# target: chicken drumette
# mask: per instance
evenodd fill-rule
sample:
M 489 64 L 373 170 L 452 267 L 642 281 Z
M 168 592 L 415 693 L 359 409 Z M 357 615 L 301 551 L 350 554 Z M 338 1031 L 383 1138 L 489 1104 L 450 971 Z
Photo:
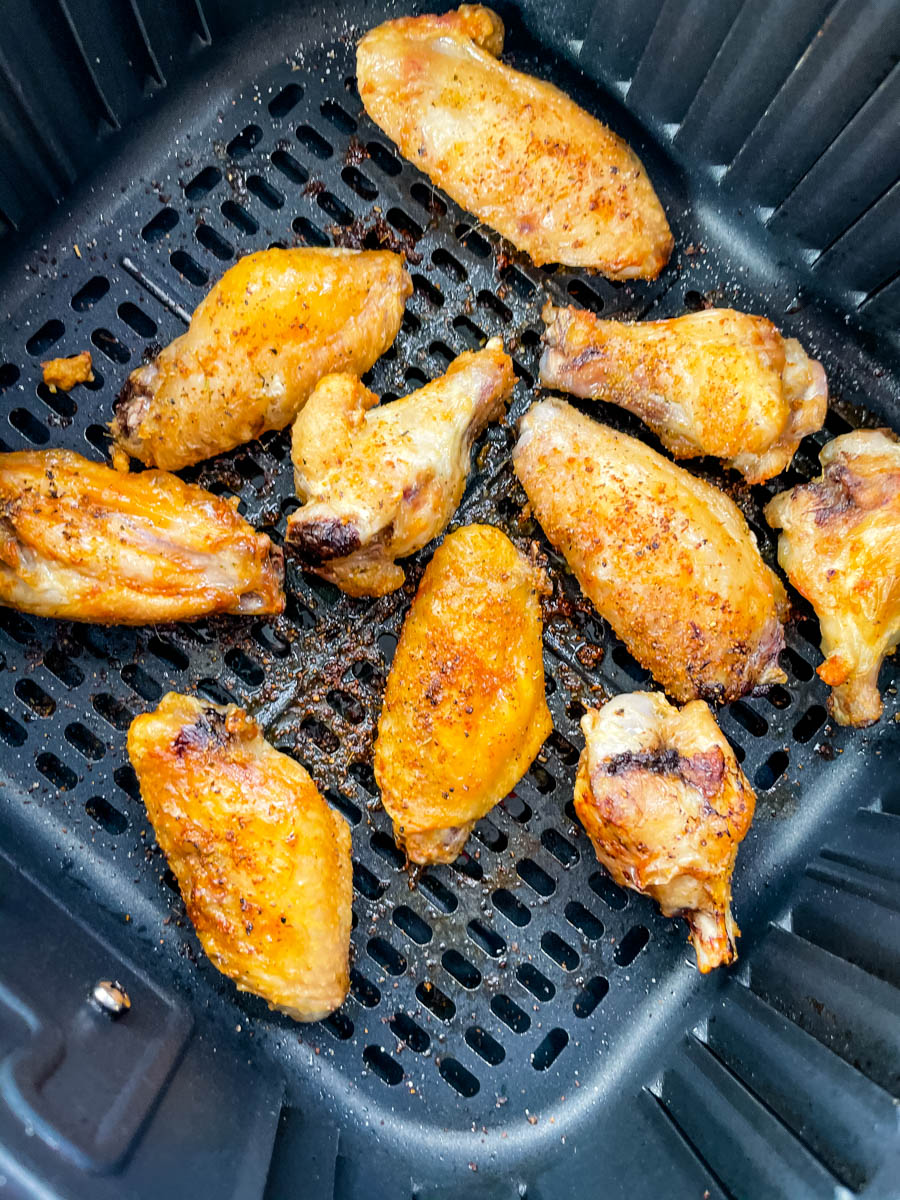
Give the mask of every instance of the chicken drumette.
M 194 312 L 189 329 L 146 364 L 132 372 L 116 404 L 112 427 L 115 465 L 126 468 L 129 455 L 148 465 L 175 470 L 228 450 L 288 424 L 296 417 L 318 380 L 333 370 L 364 374 L 394 341 L 412 285 L 400 256 L 389 252 L 318 248 L 274 249 L 248 254 L 227 271 Z
M 636 657 L 675 699 L 732 700 L 759 687 L 787 679 L 778 664 L 787 605 L 784 590 L 775 573 L 764 564 L 752 533 L 736 505 L 723 492 L 672 463 L 641 442 L 593 421 L 562 401 L 554 399 L 535 404 L 522 420 L 512 459 L 533 511 L 552 544 L 565 555 L 583 590 Z
M 817 671 L 833 689 L 828 704 L 833 717 L 842 725 L 865 726 L 879 720 L 883 708 L 877 680 L 883 658 L 900 642 L 900 439 L 889 430 L 858 430 L 838 437 L 826 444 L 819 456 L 824 471 L 818 479 L 777 495 L 766 507 L 765 516 L 773 527 L 782 529 L 778 546 L 778 559 L 794 587 L 812 603 L 820 622 L 824 662 Z
M 537 265 L 549 262 L 596 268 L 613 279 L 656 277 L 670 256 L 673 242 L 665 214 L 640 161 L 626 143 L 552 85 L 504 65 L 498 58 L 503 48 L 504 27 L 496 13 L 480 5 L 464 5 L 454 12 L 390 20 L 367 33 L 357 48 L 357 74 L 360 94 L 368 115 L 399 145 L 400 151 L 458 203 L 530 255 Z
M 240 517 L 232 503 L 163 471 L 123 474 L 68 451 L 57 450 L 0 454 L 0 602 L 36 615 L 107 624 L 137 624 L 187 620 L 214 613 L 280 614 L 284 606 L 282 551 Z
M 353 596 L 382 595 L 402 586 L 406 574 L 394 560 L 414 553 L 443 530 L 460 502 L 469 473 L 471 445 L 487 423 L 499 416 L 515 382 L 512 362 L 496 337 L 482 351 L 462 353 L 440 378 L 402 399 L 377 408 L 378 398 L 353 376 L 333 375 L 321 381 L 294 425 L 292 453 L 297 492 L 305 504 L 289 518 L 286 537 L 302 561 Z
M 540 372 L 542 384 L 582 397 L 612 402 L 634 413 L 651 428 L 675 457 L 716 456 L 738 470 L 753 484 L 784 471 L 804 436 L 821 428 L 827 410 L 827 385 L 822 365 L 807 356 L 798 340 L 784 338 L 767 319 L 726 309 L 712 309 L 672 319 L 634 324 L 600 318 L 577 308 L 555 308 L 548 303 L 542 313 L 546 326 Z
M 475 524 L 452 532 L 438 549 L 425 572 L 402 631 L 388 680 L 375 749 L 374 768 L 384 807 L 394 822 L 395 836 L 413 863 L 452 862 L 462 849 L 473 825 L 513 788 L 530 765 L 553 726 L 545 698 L 539 594 L 547 585 L 542 573 L 527 561 L 499 529 Z
M 618 696 L 598 710 L 588 710 L 581 722 L 586 742 L 579 764 L 575 787 L 575 808 L 600 860 L 618 884 L 653 897 L 667 917 L 683 916 L 687 920 L 701 973 L 736 959 L 735 940 L 740 934 L 731 912 L 731 879 L 739 844 L 750 828 L 756 797 L 706 703 L 691 701 L 680 711 L 658 693 L 637 692 Z
M 351 838 L 346 820 L 330 809 L 302 765 L 268 745 L 254 721 L 242 709 L 215 705 L 170 692 L 155 711 L 135 718 L 128 733 L 128 750 L 155 835 L 174 873 L 201 944 L 216 968 L 235 982 L 239 990 L 253 992 L 301 1022 L 319 1020 L 341 1004 L 347 992 L 352 893 Z

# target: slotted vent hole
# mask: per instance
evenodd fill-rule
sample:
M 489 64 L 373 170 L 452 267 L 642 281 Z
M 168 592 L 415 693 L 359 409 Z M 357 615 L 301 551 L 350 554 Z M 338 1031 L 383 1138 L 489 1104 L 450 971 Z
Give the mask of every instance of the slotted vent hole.
M 509 997 L 503 994 L 497 994 L 491 998 L 490 1004 L 491 1010 L 507 1027 L 517 1034 L 524 1034 L 531 1027 L 531 1017 L 524 1010 Z
M 357 128 L 357 122 L 341 105 L 330 99 L 326 99 L 320 106 L 320 113 L 327 121 L 341 132 L 348 135 L 354 133 Z
M 576 1017 L 584 1019 L 590 1016 L 609 991 L 608 981 L 603 976 L 596 976 L 587 983 L 573 1002 L 573 1011 Z
M 351 165 L 344 168 L 341 177 L 345 184 L 362 199 L 369 202 L 374 201 L 378 195 L 378 188 L 371 180 L 356 167 Z
M 277 211 L 283 207 L 285 202 L 285 196 L 259 174 L 252 174 L 247 177 L 246 184 L 249 191 L 267 208 L 271 211 Z
M 194 259 L 186 252 L 182 250 L 176 250 L 170 256 L 170 262 L 174 269 L 185 279 L 196 287 L 205 286 L 209 280 L 209 273 Z
M 541 843 L 563 867 L 567 869 L 577 862 L 579 857 L 579 852 L 563 835 L 553 828 L 548 828 L 541 833 Z
M 125 831 L 129 825 L 127 817 L 102 796 L 95 796 L 88 799 L 85 803 L 85 811 L 90 818 L 106 832 L 113 836 L 117 836 Z
M 207 166 L 189 181 L 184 187 L 184 195 L 189 202 L 195 202 L 203 198 L 216 187 L 223 177 L 218 167 Z
M 479 1080 L 455 1059 L 448 1057 L 440 1060 L 438 1067 L 439 1072 L 444 1080 L 459 1094 L 465 1098 L 471 1098 L 477 1094 L 480 1088 Z
M 75 293 L 70 302 L 71 306 L 76 312 L 83 313 L 88 311 L 106 295 L 110 288 L 109 280 L 102 276 L 94 276 Z
M 279 148 L 271 154 L 271 162 L 280 173 L 293 184 L 300 186 L 305 185 L 309 179 L 309 172 L 297 159 L 286 150 Z
M 506 889 L 496 889 L 492 896 L 494 906 L 505 918 L 518 928 L 523 928 L 530 922 L 531 916 L 529 909 L 524 905 L 510 892 Z
M 431 941 L 433 931 L 426 921 L 405 904 L 394 909 L 392 916 L 393 923 L 400 929 L 414 942 L 418 945 L 424 945 Z
M 430 981 L 426 980 L 419 983 L 416 988 L 416 996 L 420 1003 L 442 1022 L 449 1024 L 455 1016 L 456 1010 L 455 1004 L 446 994 Z
M 151 220 L 144 225 L 141 231 L 141 237 L 149 244 L 154 244 L 162 240 L 174 230 L 179 222 L 179 216 L 177 211 L 170 207 L 164 207 Z
M 378 936 L 370 939 L 367 945 L 367 952 L 372 959 L 388 973 L 394 976 L 401 976 L 407 968 L 407 960 L 387 939 Z
M 27 733 L 24 727 L 7 712 L 0 710 L 0 738 L 8 747 L 15 748 L 21 747 L 27 741 Z
M 297 138 L 314 156 L 321 160 L 326 160 L 333 156 L 333 147 L 325 138 L 309 125 L 303 124 L 296 129 Z
M 424 1054 L 428 1052 L 431 1042 L 429 1034 L 411 1017 L 407 1013 L 397 1012 L 389 1023 L 389 1027 L 398 1039 L 405 1044 L 415 1053 Z
M 195 229 L 195 236 L 199 244 L 221 261 L 227 261 L 233 258 L 235 253 L 234 247 L 212 227 L 204 223 L 200 223 Z
M 473 990 L 479 986 L 482 980 L 482 975 L 478 968 L 455 949 L 448 949 L 442 956 L 442 964 L 447 973 L 463 987 L 469 990 Z
M 548 873 L 530 858 L 525 858 L 517 863 L 516 870 L 521 879 L 534 891 L 541 897 L 547 897 L 553 894 L 556 888 L 556 882 Z
M 347 1014 L 340 1010 L 331 1014 L 319 1023 L 333 1037 L 339 1041 L 349 1040 L 354 1034 L 354 1024 Z
M 505 952 L 507 948 L 506 942 L 501 936 L 482 921 L 474 919 L 467 926 L 468 937 L 489 956 L 493 958 L 500 958 Z
M 33 680 L 29 678 L 17 680 L 14 690 L 17 697 L 38 717 L 45 718 L 52 716 L 56 709 L 56 701 L 48 694 Z
M 231 158 L 238 160 L 247 157 L 262 140 L 263 132 L 257 124 L 249 124 L 227 144 L 226 151 Z
M 77 722 L 66 725 L 64 732 L 65 739 L 89 762 L 99 762 L 105 755 L 106 749 L 102 742 L 83 724 Z
M 556 1060 L 568 1044 L 569 1036 L 567 1032 L 560 1028 L 554 1028 L 547 1033 L 531 1056 L 532 1065 L 535 1070 L 542 1071 L 547 1070 Z
M 770 754 L 767 758 L 757 769 L 754 776 L 754 783 L 757 788 L 764 791 L 771 789 L 785 772 L 789 764 L 789 753 L 783 749 L 779 749 Z
M 597 940 L 603 936 L 604 930 L 604 924 L 599 918 L 578 901 L 571 901 L 565 906 L 565 919 L 585 937 L 590 940 Z
M 380 1003 L 381 993 L 374 983 L 373 983 L 357 969 L 353 968 L 350 972 L 350 991 L 354 998 L 363 1006 L 367 1008 L 374 1008 Z
M 75 772 L 65 764 L 54 754 L 48 751 L 40 753 L 36 758 L 35 762 L 38 770 L 49 782 L 62 791 L 68 791 L 75 787 L 78 781 Z
M 574 970 L 580 962 L 580 958 L 576 950 L 553 931 L 545 931 L 541 938 L 541 948 L 549 958 L 566 971 Z
M 281 121 L 299 102 L 303 96 L 303 89 L 300 84 L 293 82 L 284 87 L 268 104 L 268 110 L 273 119 Z
M 613 958 L 617 965 L 624 967 L 630 966 L 648 943 L 650 939 L 650 933 L 646 927 L 639 925 L 633 927 L 624 935 L 614 951 Z
M 537 968 L 531 963 L 526 962 L 520 965 L 516 972 L 516 977 L 521 984 L 528 991 L 538 1000 L 542 1002 L 547 1002 L 553 999 L 556 990 L 554 984 Z
M 491 1066 L 498 1066 L 505 1059 L 505 1051 L 502 1045 L 488 1032 L 479 1026 L 472 1026 L 466 1030 L 464 1037 L 467 1044 L 478 1056 Z

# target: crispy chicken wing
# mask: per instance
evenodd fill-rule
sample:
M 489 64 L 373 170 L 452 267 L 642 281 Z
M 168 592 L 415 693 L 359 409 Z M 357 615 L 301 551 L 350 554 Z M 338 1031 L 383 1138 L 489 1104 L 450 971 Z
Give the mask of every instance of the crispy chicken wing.
M 547 585 L 542 573 L 530 564 L 500 530 L 475 524 L 449 534 L 427 568 L 402 631 L 389 676 L 375 747 L 374 769 L 384 806 L 394 823 L 395 836 L 413 863 L 452 862 L 461 851 L 473 825 L 513 788 L 530 765 L 553 726 L 545 698 L 539 594 Z
M 824 661 L 817 673 L 833 688 L 828 705 L 835 720 L 842 725 L 866 726 L 879 720 L 883 708 L 877 680 L 883 659 L 900 641 L 900 439 L 888 429 L 855 431 L 833 439 L 819 453 L 823 473 L 818 479 L 779 494 L 766 506 L 765 515 L 772 527 L 783 529 L 778 546 L 778 560 L 794 586 L 811 602 L 820 621 Z
M 693 700 L 680 711 L 658 693 L 637 692 L 618 696 L 598 710 L 588 710 L 581 722 L 586 742 L 579 764 L 575 787 L 575 808 L 600 860 L 618 884 L 653 897 L 666 917 L 685 916 L 701 973 L 736 960 L 735 940 L 740 932 L 731 913 L 731 879 L 738 847 L 751 825 L 756 797 L 705 702 Z
M 546 325 L 540 375 L 543 385 L 622 406 L 643 420 L 676 458 L 714 455 L 740 471 L 750 483 L 758 483 L 786 469 L 802 438 L 822 427 L 827 407 L 827 385 L 822 365 L 808 357 L 796 339 L 785 339 L 768 319 L 725 309 L 712 309 L 672 319 L 634 324 L 602 319 L 577 308 L 555 308 L 547 303 L 542 315 Z
M 305 768 L 267 744 L 256 724 L 241 708 L 203 703 L 192 697 L 169 692 L 154 712 L 136 717 L 128 733 L 128 750 L 155 835 L 174 873 L 201 944 L 216 968 L 235 982 L 239 990 L 259 994 L 274 1007 L 301 1021 L 318 1020 L 339 1006 L 347 994 L 352 892 L 351 839 L 347 822 L 328 807 Z
M 412 554 L 443 530 L 461 500 L 469 470 L 471 445 L 488 422 L 499 416 L 516 380 L 511 362 L 497 337 L 483 351 L 462 353 L 441 377 L 408 396 L 378 408 L 378 398 L 353 376 L 332 374 L 321 381 L 294 425 L 292 453 L 297 491 L 305 504 L 289 518 L 286 537 L 306 564 L 353 596 L 385 594 L 402 586 L 406 574 L 393 560 Z
M 296 417 L 318 380 L 332 370 L 363 374 L 392 343 L 400 327 L 406 298 L 413 289 L 401 258 L 394 253 L 321 248 L 275 249 L 249 254 L 228 270 L 194 312 L 188 331 L 164 348 L 155 359 L 132 372 L 118 400 L 112 426 L 115 465 L 126 466 L 128 454 L 148 465 L 175 470 L 236 447 L 270 430 L 283 428 Z
M 551 399 L 534 405 L 522 420 L 513 461 L 532 508 L 550 541 L 564 554 L 583 590 L 632 652 L 674 698 L 683 701 L 697 698 L 730 701 L 760 686 L 786 680 L 777 660 L 783 645 L 782 619 L 788 607 L 783 587 L 760 556 L 753 534 L 735 504 L 721 491 L 676 466 L 639 441 L 593 421 L 562 401 Z
M 547 262 L 596 268 L 613 279 L 655 278 L 669 258 L 673 242 L 665 214 L 640 161 L 626 143 L 552 85 L 507 67 L 497 59 L 503 48 L 504 24 L 492 10 L 476 5 L 464 5 L 454 12 L 388 21 L 372 30 L 358 43 L 357 74 L 361 98 L 371 119 L 397 143 L 401 152 L 460 204 L 532 257 L 537 266 Z
M 41 616 L 110 624 L 138 624 L 186 620 L 213 613 L 280 613 L 284 606 L 282 552 L 264 535 L 255 532 L 229 502 L 163 471 L 123 474 L 66 450 L 0 454 L 0 603 Z

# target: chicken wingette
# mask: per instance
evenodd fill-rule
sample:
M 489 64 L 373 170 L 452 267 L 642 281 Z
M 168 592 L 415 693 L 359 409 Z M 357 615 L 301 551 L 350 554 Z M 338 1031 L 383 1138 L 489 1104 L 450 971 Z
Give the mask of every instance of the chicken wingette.
M 665 916 L 686 918 L 701 973 L 736 959 L 735 941 L 740 932 L 731 913 L 731 879 L 738 847 L 751 825 L 756 798 L 729 745 L 704 701 L 691 701 L 680 711 L 658 693 L 636 692 L 615 697 L 598 710 L 588 710 L 581 722 L 586 741 L 575 780 L 575 809 L 594 846 L 597 856 L 618 884 L 653 897 Z
M 784 589 L 774 572 L 764 564 L 751 531 L 734 502 L 718 489 L 696 478 L 639 441 L 591 420 L 560 400 L 552 399 L 534 405 L 522 420 L 512 459 L 533 511 L 552 544 L 565 556 L 584 592 L 637 659 L 674 698 L 683 701 L 699 698 L 723 702 L 786 678 L 777 661 L 784 643 L 782 620 L 788 608 Z
M 125 469 L 129 455 L 148 465 L 177 470 L 291 424 L 320 378 L 333 370 L 364 374 L 395 340 L 412 286 L 401 257 L 389 252 L 318 248 L 274 249 L 248 254 L 227 271 L 194 312 L 189 328 L 148 363 L 133 370 L 116 404 L 112 427 L 114 463 Z
M 555 308 L 547 303 L 542 314 L 546 325 L 540 371 L 541 384 L 582 397 L 607 401 L 631 411 L 647 424 L 677 459 L 709 454 L 723 460 L 756 484 L 786 469 L 803 437 L 822 428 L 827 408 L 827 383 L 822 365 L 808 356 L 796 339 L 784 338 L 768 319 L 725 309 L 711 309 L 668 320 L 637 323 L 604 320 L 577 308 Z
M 229 502 L 163 471 L 124 474 L 68 451 L 56 450 L 0 454 L 0 603 L 37 615 L 105 624 L 131 625 L 187 620 L 214 613 L 279 614 L 284 607 L 282 552 L 265 535 L 255 532 Z
M 375 747 L 374 770 L 384 806 L 393 821 L 396 839 L 413 863 L 452 862 L 461 851 L 474 824 L 511 790 L 527 770 L 553 727 L 545 697 L 539 593 L 547 586 L 541 572 L 528 562 L 499 529 L 475 524 L 449 534 L 426 569 L 401 634 L 388 679 Z
M 345 819 L 330 809 L 302 765 L 268 745 L 254 721 L 239 707 L 214 705 L 169 692 L 155 711 L 135 718 L 128 733 L 128 749 L 151 824 L 175 876 L 201 944 L 216 968 L 235 982 L 239 990 L 254 993 L 299 1021 L 315 1021 L 341 1005 L 347 992 L 352 893 L 351 836 Z
M 398 144 L 400 151 L 458 203 L 530 256 L 538 266 L 548 262 L 598 269 L 612 279 L 655 278 L 669 258 L 674 243 L 665 214 L 639 159 L 625 142 L 551 84 L 514 70 L 498 60 L 505 36 L 502 21 L 492 10 L 478 5 L 465 5 L 446 14 L 393 19 L 372 30 L 360 41 L 357 52 L 357 78 L 362 101 L 370 118 Z
M 500 416 L 515 383 L 513 364 L 496 337 L 482 351 L 462 353 L 442 376 L 412 394 L 378 408 L 378 398 L 352 375 L 331 375 L 322 380 L 294 424 L 292 453 L 297 491 L 304 504 L 288 521 L 286 539 L 305 564 L 353 596 L 381 596 L 402 586 L 406 574 L 393 560 L 412 554 L 445 529 L 462 497 L 469 471 L 471 445 L 487 423 Z
M 841 725 L 864 726 L 877 722 L 884 710 L 877 683 L 882 660 L 900 643 L 900 439 L 889 430 L 857 430 L 827 442 L 819 456 L 823 471 L 818 479 L 779 494 L 766 506 L 765 515 L 771 526 L 781 529 L 777 556 L 792 585 L 812 604 L 820 623 L 825 661 L 818 669 L 819 676 L 833 688 L 828 703 L 832 715 Z

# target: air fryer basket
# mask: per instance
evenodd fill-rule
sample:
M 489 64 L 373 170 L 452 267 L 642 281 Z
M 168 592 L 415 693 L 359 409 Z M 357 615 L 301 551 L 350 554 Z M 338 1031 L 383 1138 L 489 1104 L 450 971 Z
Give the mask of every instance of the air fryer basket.
M 545 612 L 547 688 L 556 729 L 520 787 L 479 826 L 459 861 L 410 881 L 373 784 L 371 742 L 391 653 L 428 552 L 414 561 L 405 590 L 377 601 L 353 601 L 290 565 L 285 617 L 125 630 L 41 621 L 0 608 L 0 1180 L 13 1196 L 418 1197 L 716 1197 L 897 1196 L 900 1186 L 896 1103 L 900 1073 L 900 732 L 895 660 L 881 672 L 886 714 L 873 730 L 849 733 L 827 720 L 815 618 L 798 598 L 783 660 L 789 684 L 724 708 L 719 718 L 759 796 L 757 816 L 738 858 L 734 907 L 743 932 L 737 968 L 700 978 L 682 925 L 609 881 L 575 819 L 571 798 L 583 706 L 648 679 L 560 569 Z M 387 399 L 434 377 L 458 353 L 500 332 L 512 351 L 519 380 L 507 422 L 486 432 L 456 524 L 487 520 L 561 564 L 531 520 L 508 463 L 515 423 L 533 400 L 543 297 L 629 318 L 671 316 L 712 302 L 766 314 L 825 363 L 834 399 L 824 432 L 806 440 L 784 478 L 752 490 L 729 483 L 771 561 L 774 545 L 760 508 L 774 491 L 817 473 L 817 451 L 828 438 L 857 424 L 900 423 L 896 377 L 900 250 L 897 172 L 899 22 L 896 3 L 615 0 L 504 5 L 508 61 L 555 81 L 624 135 L 642 156 L 672 221 L 677 251 L 657 282 L 622 285 L 566 269 L 536 270 L 406 165 L 363 113 L 352 76 L 356 36 L 407 4 L 242 5 L 202 0 L 116 5 L 57 0 L 56 8 L 15 0 L 0 35 L 0 209 L 5 214 L 0 449 L 63 446 L 101 457 L 114 397 L 142 353 L 176 336 L 211 283 L 241 254 L 272 244 L 394 244 L 406 251 L 415 286 L 397 343 L 372 370 L 372 386 Z M 354 920 L 351 996 L 336 1015 L 302 1027 L 236 990 L 204 959 L 144 814 L 124 743 L 129 721 L 171 688 L 248 706 L 276 745 L 299 758 L 354 829 Z M 272 436 L 186 473 L 218 493 L 239 495 L 246 518 L 279 541 L 294 500 L 286 433 Z M 53 395 L 40 382 L 40 358 L 92 348 L 96 383 Z M 86 1003 L 98 979 L 118 980 L 133 1000 L 128 1016 L 112 1021 Z M 66 192 L 60 211 L 29 239 L 14 232 Z M 603 408 L 602 418 L 649 438 L 623 414 Z M 714 462 L 692 467 L 722 482 Z

